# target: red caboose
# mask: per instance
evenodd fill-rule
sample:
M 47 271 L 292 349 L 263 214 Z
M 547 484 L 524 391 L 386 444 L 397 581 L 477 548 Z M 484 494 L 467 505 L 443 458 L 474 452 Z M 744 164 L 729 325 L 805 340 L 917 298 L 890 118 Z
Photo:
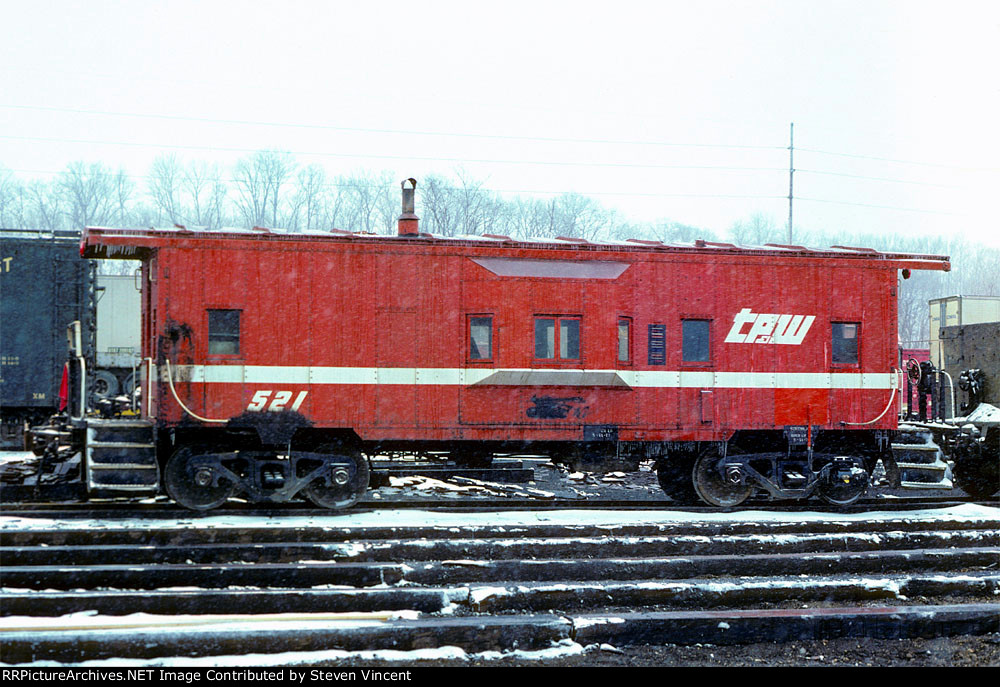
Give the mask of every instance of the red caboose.
M 950 269 L 947 258 L 842 247 L 818 251 L 797 246 L 744 247 L 700 241 L 688 246 L 636 241 L 592 243 L 572 238 L 516 240 L 500 236 L 437 237 L 417 232 L 411 189 L 406 189 L 398 237 L 343 232 L 291 234 L 263 230 L 226 231 L 87 229 L 81 250 L 86 257 L 141 259 L 144 375 L 142 412 L 167 492 L 185 506 L 209 509 L 238 491 L 255 500 L 287 500 L 300 491 L 318 505 L 351 506 L 368 487 L 367 455 L 397 449 L 444 452 L 460 463 L 486 463 L 494 452 L 530 449 L 560 459 L 656 458 L 660 482 L 675 499 L 698 495 L 713 505 L 736 505 L 758 488 L 782 498 L 819 494 L 839 504 L 861 496 L 877 459 L 891 460 L 889 438 L 898 418 L 891 408 L 897 388 L 897 270 Z

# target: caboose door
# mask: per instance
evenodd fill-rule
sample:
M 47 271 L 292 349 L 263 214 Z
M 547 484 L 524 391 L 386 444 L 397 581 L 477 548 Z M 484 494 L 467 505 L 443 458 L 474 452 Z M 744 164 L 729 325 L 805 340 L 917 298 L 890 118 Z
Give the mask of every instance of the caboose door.
M 416 313 L 412 311 L 378 310 L 376 317 L 377 328 L 376 411 L 376 425 L 383 427 L 413 427 L 416 423 Z

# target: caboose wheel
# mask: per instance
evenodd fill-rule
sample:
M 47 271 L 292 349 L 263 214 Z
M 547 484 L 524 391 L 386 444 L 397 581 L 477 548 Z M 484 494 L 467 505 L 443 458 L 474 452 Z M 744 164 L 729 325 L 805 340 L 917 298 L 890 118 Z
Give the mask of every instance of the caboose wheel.
M 370 471 L 367 459 L 358 450 L 345 454 L 339 453 L 331 455 L 328 459 L 326 473 L 323 478 L 317 479 L 304 488 L 302 493 L 316 506 L 332 509 L 346 509 L 357 503 L 366 492 L 369 485 Z
M 826 473 L 821 479 L 817 488 L 817 493 L 820 499 L 829 504 L 837 506 L 851 505 L 860 499 L 868 489 L 870 483 L 869 474 L 861 460 L 856 458 L 845 460 L 841 457 L 838 461 L 830 465 Z
M 171 456 L 166 465 L 164 472 L 164 486 L 169 496 L 180 505 L 193 510 L 209 510 L 221 505 L 235 492 L 235 485 L 228 479 L 220 475 L 218 469 L 208 460 L 202 459 L 197 452 L 189 447 L 181 447 Z
M 709 504 L 721 507 L 733 507 L 739 505 L 751 495 L 753 488 L 743 480 L 739 472 L 725 467 L 725 458 L 710 450 L 701 454 L 695 462 L 692 474 L 694 488 L 700 498 Z

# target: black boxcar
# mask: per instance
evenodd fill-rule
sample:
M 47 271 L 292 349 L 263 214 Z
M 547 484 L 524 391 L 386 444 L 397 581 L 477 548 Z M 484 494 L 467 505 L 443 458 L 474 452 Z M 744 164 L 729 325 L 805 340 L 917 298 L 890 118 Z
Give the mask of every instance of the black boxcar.
M 14 448 L 21 446 L 23 426 L 40 422 L 58 410 L 60 386 L 68 351 L 67 326 L 73 321 L 80 321 L 85 361 L 94 359 L 96 321 L 95 262 L 80 258 L 78 232 L 42 232 L 27 230 L 0 229 L 0 414 L 2 418 L 1 447 Z
M 1000 322 L 985 322 L 973 324 L 945 326 L 941 328 L 940 333 L 943 356 L 944 370 L 950 374 L 956 386 L 960 384 L 962 373 L 968 370 L 978 370 L 979 386 L 978 400 L 1000 407 Z

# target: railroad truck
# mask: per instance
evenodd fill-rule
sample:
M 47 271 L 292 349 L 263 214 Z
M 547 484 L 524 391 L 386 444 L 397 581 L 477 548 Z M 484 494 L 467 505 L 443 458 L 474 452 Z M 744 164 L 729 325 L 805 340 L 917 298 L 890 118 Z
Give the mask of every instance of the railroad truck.
M 818 496 L 833 504 L 853 503 L 866 491 L 878 461 L 892 467 L 900 375 L 897 338 L 897 279 L 917 269 L 949 270 L 945 256 L 890 253 L 849 246 L 814 249 L 793 245 L 739 246 L 721 242 L 589 241 L 571 237 L 515 239 L 498 235 L 444 237 L 421 233 L 414 209 L 415 180 L 403 181 L 403 211 L 394 237 L 344 231 L 289 233 L 278 230 L 125 229 L 87 228 L 80 249 L 87 259 L 141 261 L 141 407 L 138 419 L 112 420 L 73 416 L 67 435 L 83 456 L 85 480 L 91 495 L 165 491 L 180 504 L 193 509 L 212 509 L 236 494 L 253 501 L 282 501 L 303 496 L 322 507 L 343 508 L 356 503 L 368 487 L 370 456 L 393 451 L 447 455 L 457 463 L 484 464 L 497 452 L 529 451 L 561 461 L 654 460 L 662 489 L 674 499 L 732 508 L 756 493 L 780 500 Z

